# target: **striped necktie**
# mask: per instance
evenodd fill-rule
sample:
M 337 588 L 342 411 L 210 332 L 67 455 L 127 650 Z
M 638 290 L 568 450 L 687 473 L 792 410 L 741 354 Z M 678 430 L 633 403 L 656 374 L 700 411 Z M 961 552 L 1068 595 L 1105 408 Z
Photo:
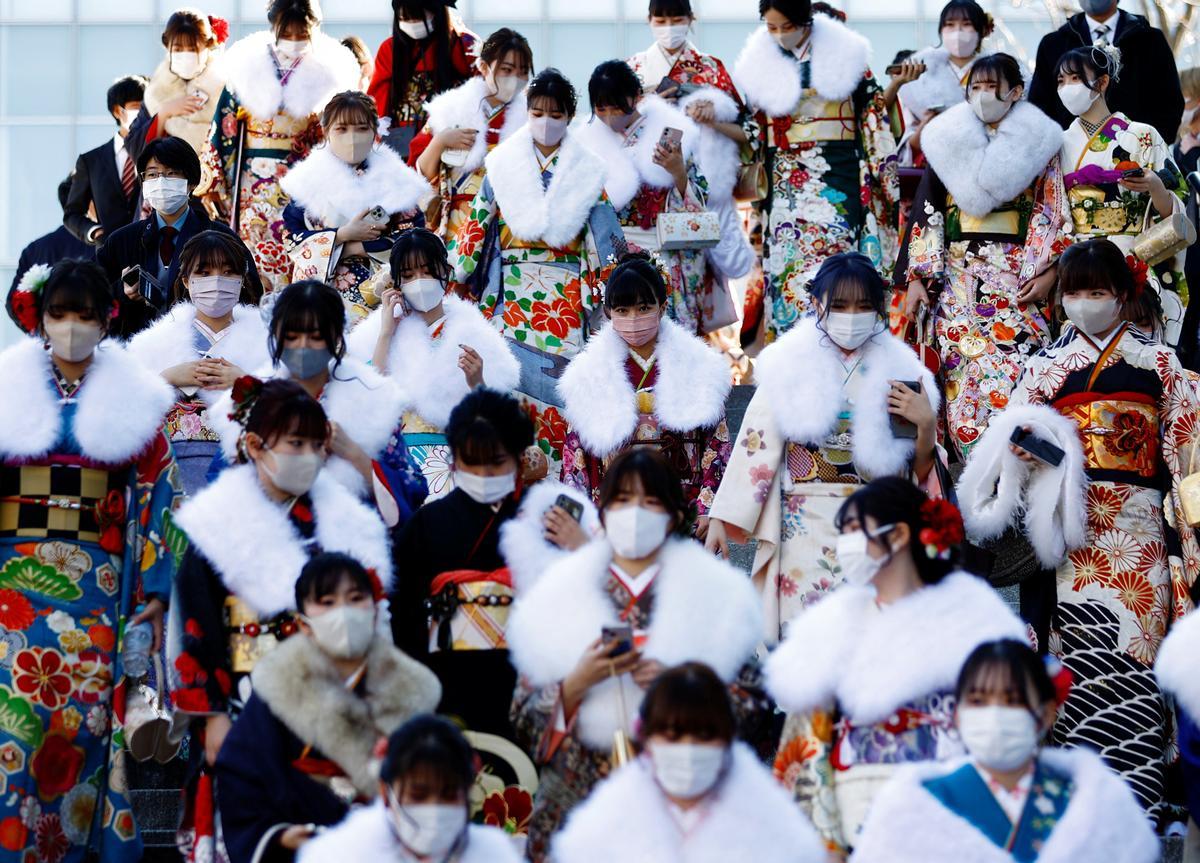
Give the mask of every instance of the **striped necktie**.
M 121 179 L 123 191 L 126 198 L 132 201 L 136 179 L 133 159 L 126 154 L 126 158 L 123 166 Z
M 1109 35 L 1111 32 L 1111 27 L 1106 24 L 1102 24 L 1094 29 L 1094 44 L 1099 45 L 1106 45 L 1110 43 Z

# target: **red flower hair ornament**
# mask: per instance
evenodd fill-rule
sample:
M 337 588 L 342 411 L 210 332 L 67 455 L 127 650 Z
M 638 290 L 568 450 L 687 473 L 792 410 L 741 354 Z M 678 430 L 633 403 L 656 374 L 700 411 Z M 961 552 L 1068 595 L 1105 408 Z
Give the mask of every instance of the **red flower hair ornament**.
M 1132 255 L 1127 255 L 1126 262 L 1132 274 L 1134 283 L 1134 299 L 1140 298 L 1149 281 L 1149 267 L 1146 262 Z
M 918 540 L 924 547 L 926 555 L 931 559 L 949 560 L 954 549 L 965 540 L 965 532 L 961 514 L 957 507 L 945 499 L 937 498 L 926 501 L 922 506 L 920 512 L 922 525 L 918 535 Z
M 228 39 L 230 31 L 229 24 L 227 20 L 218 16 L 212 15 L 208 17 L 210 26 L 218 44 L 224 44 Z

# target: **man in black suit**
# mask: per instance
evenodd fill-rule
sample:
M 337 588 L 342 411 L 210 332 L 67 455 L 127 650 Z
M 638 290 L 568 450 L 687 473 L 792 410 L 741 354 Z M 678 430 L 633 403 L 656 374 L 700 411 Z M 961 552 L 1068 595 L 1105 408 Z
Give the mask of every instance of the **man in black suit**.
M 123 227 L 110 236 L 98 252 L 97 259 L 111 280 L 120 308 L 113 332 L 126 339 L 143 329 L 177 299 L 180 254 L 189 239 L 204 231 L 213 230 L 236 236 L 226 224 L 212 220 L 192 194 L 201 181 L 201 166 L 197 154 L 187 142 L 179 138 L 168 136 L 149 142 L 138 157 L 137 166 L 143 196 L 154 211 L 149 217 Z M 257 283 L 258 275 L 251 258 L 251 280 Z
M 92 245 L 100 245 L 104 238 L 135 219 L 139 193 L 135 164 L 123 145 L 130 126 L 139 113 L 147 80 L 138 75 L 118 79 L 109 89 L 107 95 L 108 109 L 119 127 L 113 139 L 79 156 L 67 205 L 64 211 L 64 225 L 79 239 Z M 94 206 L 94 217 L 88 213 Z

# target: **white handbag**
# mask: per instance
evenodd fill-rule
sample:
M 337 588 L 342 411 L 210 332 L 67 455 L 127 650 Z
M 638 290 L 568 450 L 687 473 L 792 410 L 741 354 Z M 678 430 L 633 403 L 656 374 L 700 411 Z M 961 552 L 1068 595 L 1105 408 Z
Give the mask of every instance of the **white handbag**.
M 663 251 L 670 251 L 714 248 L 719 243 L 721 235 L 719 214 L 713 210 L 696 212 L 662 213 L 657 217 L 656 229 L 659 246 Z

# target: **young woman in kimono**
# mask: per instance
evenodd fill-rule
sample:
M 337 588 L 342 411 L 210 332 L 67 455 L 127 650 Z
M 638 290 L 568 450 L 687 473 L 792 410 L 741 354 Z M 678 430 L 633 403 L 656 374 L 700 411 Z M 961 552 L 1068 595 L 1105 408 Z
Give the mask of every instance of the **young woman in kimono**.
M 282 288 L 292 281 L 292 266 L 284 242 L 283 212 L 289 200 L 279 184 L 288 171 L 323 139 L 318 115 L 334 94 L 354 87 L 360 71 L 352 52 L 320 31 L 321 15 L 317 0 L 270 0 L 267 15 L 271 29 L 245 37 L 227 49 L 222 62 L 227 81 L 217 104 L 212 135 L 202 157 L 211 185 L 206 191 L 211 205 L 230 223 L 250 249 L 267 291 Z
M 1050 341 L 1049 325 L 1040 307 L 1053 285 L 1050 251 L 1061 224 L 1060 175 L 1057 162 L 1062 133 L 1056 122 L 1022 99 L 1024 83 L 1017 60 L 1005 53 L 977 59 L 968 74 L 967 94 L 970 99 L 951 108 L 924 127 L 923 137 L 927 168 L 915 200 L 897 281 L 909 285 L 905 313 L 910 320 L 932 315 L 932 341 L 941 358 L 946 387 L 945 422 L 948 446 L 963 459 L 983 432 L 993 411 L 1004 409 L 1028 356 Z
M 966 660 L 956 688 L 956 726 L 969 755 L 966 763 L 919 765 L 899 775 L 878 794 L 856 846 L 852 863 L 948 863 L 968 860 L 977 863 L 1068 863 L 1085 860 L 1103 860 L 1115 863 L 1154 863 L 1161 858 L 1158 838 L 1126 785 L 1087 749 L 1062 750 L 1042 747 L 1070 681 L 1056 660 L 1058 675 L 1052 679 L 1045 662 L 1025 642 L 1002 640 L 979 645 Z
M 347 860 L 417 863 L 452 860 L 456 863 L 516 863 L 519 859 L 513 839 L 499 828 L 468 823 L 470 798 L 477 776 L 476 755 L 469 742 L 453 724 L 439 717 L 427 715 L 410 720 L 388 738 L 387 753 L 380 768 L 377 803 L 357 810 L 335 828 L 323 832 L 302 847 L 298 863 L 342 863 Z
M 0 494 L 0 625 L 7 658 L 0 670 L 7 719 L 0 734 L 0 745 L 10 756 L 0 817 L 7 826 L 4 856 L 9 859 L 136 862 L 142 858 L 142 845 L 128 794 L 121 704 L 130 683 L 119 660 L 118 635 L 136 623 L 151 622 L 157 650 L 183 538 L 171 520 L 178 492 L 172 449 L 161 425 L 174 399 L 169 385 L 128 357 L 121 346 L 105 341 L 113 301 L 104 272 L 94 263 L 66 260 L 47 275 L 28 282 L 37 313 L 38 332 L 0 353 Z
M 190 239 L 180 255 L 180 281 L 172 287 L 173 304 L 164 315 L 128 343 L 129 355 L 174 386 L 177 402 L 166 418 L 166 431 L 171 440 L 180 469 L 180 478 L 185 492 L 192 496 L 205 485 L 208 469 L 219 448 L 219 434 L 209 419 L 209 410 L 237 379 L 267 362 L 267 332 L 257 305 L 262 292 L 257 280 L 251 276 L 249 254 L 236 236 L 208 230 Z
M 731 444 L 725 418 L 725 403 L 732 385 L 727 361 L 705 343 L 666 317 L 667 289 L 662 273 L 646 257 L 629 255 L 615 268 L 606 285 L 604 307 L 610 322 L 569 365 L 559 384 L 569 429 L 564 454 L 563 481 L 596 499 L 610 460 L 630 446 L 650 446 L 659 449 L 683 482 L 684 496 L 699 539 L 707 534 L 707 515 L 730 454 Z
M 766 663 L 768 691 L 788 716 L 774 764 L 777 777 L 789 788 L 828 846 L 844 853 L 856 844 L 856 835 L 876 793 L 905 763 L 953 759 L 964 752 L 953 727 L 954 685 L 964 660 L 980 644 L 997 638 L 1024 638 L 1025 626 L 985 581 L 955 568 L 954 556 L 963 535 L 961 515 L 947 500 L 932 499 L 905 479 L 889 477 L 871 482 L 847 499 L 836 517 L 838 558 L 845 583 L 790 622 L 785 640 Z
M 685 537 L 687 512 L 679 480 L 661 454 L 649 449 L 633 449 L 617 457 L 605 477 L 599 503 L 606 535 L 562 560 L 517 599 L 507 631 L 512 662 L 521 676 L 512 710 L 519 740 L 541 766 L 541 783 L 529 826 L 529 857 L 537 862 L 546 858 L 549 838 L 566 816 L 623 757 L 645 689 L 665 667 L 692 660 L 708 663 L 736 697 L 743 736 L 754 736 L 763 703 L 753 653 L 762 633 L 762 616 L 756 593 L 744 575 Z
M 507 139 L 528 121 L 525 92 L 533 67 L 533 53 L 525 37 L 511 29 L 501 28 L 489 36 L 480 49 L 479 73 L 455 88 L 432 99 L 425 107 L 428 117 L 426 128 L 412 145 L 416 167 L 437 192 L 436 223 L 432 223 L 434 210 L 430 209 L 431 229 L 449 243 L 470 213 L 471 204 L 482 185 L 485 174 L 484 159 L 498 144 Z
M 379 795 L 379 783 L 372 764 L 376 742 L 398 730 L 410 718 L 434 709 L 441 690 L 432 672 L 394 647 L 379 625 L 374 580 L 359 561 L 344 554 L 321 553 L 305 564 L 294 586 L 297 634 L 261 658 L 253 672 L 253 693 L 225 741 L 215 766 L 223 835 L 232 860 L 290 861 L 313 836 L 316 828 L 337 825 L 353 804 L 369 802 Z
M 296 281 L 312 279 L 333 285 L 348 306 L 351 327 L 366 316 L 379 301 L 366 284 L 383 270 L 393 244 L 402 231 L 425 224 L 420 202 L 432 192 L 428 184 L 391 149 L 376 145 L 377 116 L 374 101 L 361 92 L 345 92 L 335 95 L 324 108 L 321 121 L 326 143 L 298 164 L 281 180 L 281 189 L 291 200 L 283 214 L 286 243 Z
M 529 123 L 485 157 L 487 176 L 449 250 L 456 278 L 499 332 L 512 344 L 523 369 L 519 394 L 534 418 L 538 445 L 548 459 L 550 476 L 560 474 L 566 426 L 555 384 L 569 360 L 580 351 L 601 304 L 600 285 L 624 241 L 621 225 L 604 194 L 605 162 L 586 148 L 568 127 L 576 112 L 577 96 L 574 87 L 555 69 L 540 72 L 527 89 Z
M 757 147 L 761 151 L 769 180 L 769 194 L 761 204 L 764 237 L 765 315 L 768 341 L 779 337 L 813 309 L 804 291 L 805 275 L 834 253 L 860 249 L 885 272 L 896 258 L 897 183 L 894 140 L 879 87 L 868 70 L 869 41 L 825 14 L 813 14 L 811 0 L 760 0 L 759 7 L 764 26 L 749 37 L 732 73 L 762 127 Z
M 736 718 L 725 684 L 709 667 L 691 661 L 662 672 L 647 689 L 640 708 L 638 735 L 641 755 L 600 783 L 588 799 L 571 813 L 564 828 L 553 840 L 553 859 L 558 863 L 599 863 L 603 861 L 644 859 L 668 863 L 700 863 L 717 860 L 753 860 L 759 863 L 828 863 L 827 853 L 809 823 L 747 745 L 735 741 Z
M 817 315 L 802 322 L 787 337 L 763 352 L 755 368 L 758 387 L 745 414 L 740 433 L 710 511 L 706 546 L 726 554 L 728 537 L 753 536 L 758 542 L 753 572 L 765 606 L 768 644 L 777 642 L 786 623 L 842 581 L 837 557 L 835 516 L 845 498 L 868 479 L 890 475 L 911 476 L 916 482 L 936 486 L 936 419 L 939 397 L 934 379 L 911 349 L 888 333 L 883 319 L 886 285 L 868 259 L 859 253 L 844 253 L 825 260 L 810 288 Z M 897 438 L 893 426 L 907 435 Z M 919 393 L 909 388 L 919 382 Z
M 405 446 L 425 477 L 431 501 L 454 490 L 452 462 L 444 431 L 452 411 L 474 388 L 483 387 L 506 393 L 518 387 L 521 370 L 505 339 L 489 325 L 476 306 L 447 293 L 451 270 L 444 243 L 436 234 L 424 229 L 413 229 L 401 235 L 393 247 L 390 260 L 392 288 L 384 291 L 382 305 L 348 336 L 349 356 L 372 364 L 377 371 L 398 380 L 408 403 L 402 425 Z

